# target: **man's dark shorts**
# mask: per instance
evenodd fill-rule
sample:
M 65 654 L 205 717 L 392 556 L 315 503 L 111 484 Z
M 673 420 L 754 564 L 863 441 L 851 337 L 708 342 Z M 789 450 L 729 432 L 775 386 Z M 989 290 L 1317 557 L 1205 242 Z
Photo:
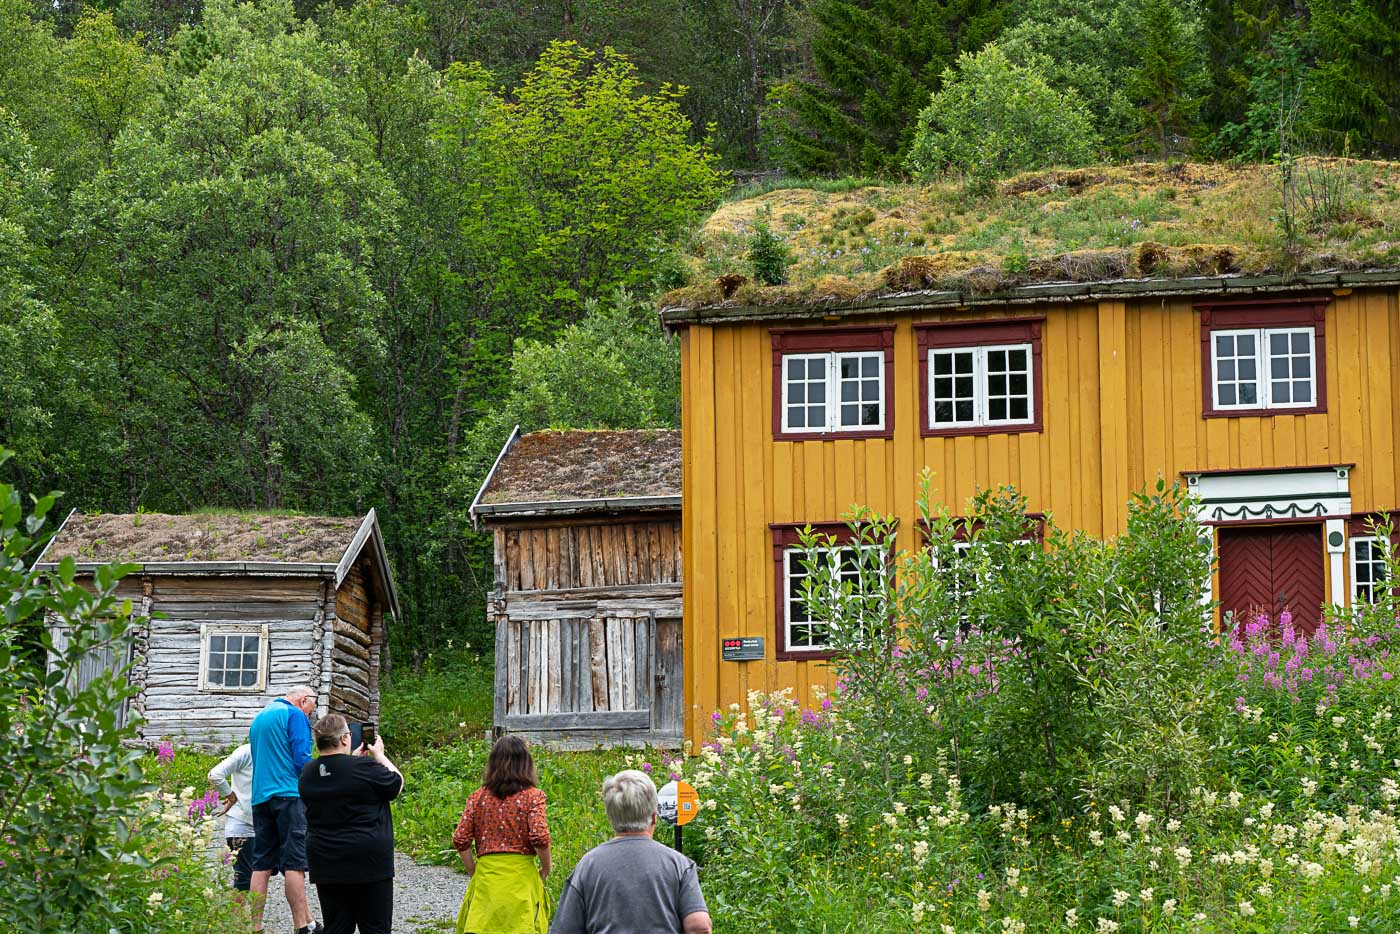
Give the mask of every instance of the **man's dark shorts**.
M 250 887 L 252 868 L 252 860 L 253 842 L 252 838 L 240 838 L 226 837 L 226 843 L 230 851 L 234 855 L 233 868 L 233 888 L 238 891 L 248 891 Z
M 306 872 L 308 868 L 306 848 L 306 823 L 303 803 L 299 797 L 274 797 L 253 807 L 253 823 L 255 834 L 253 845 L 252 871 L 295 871 Z

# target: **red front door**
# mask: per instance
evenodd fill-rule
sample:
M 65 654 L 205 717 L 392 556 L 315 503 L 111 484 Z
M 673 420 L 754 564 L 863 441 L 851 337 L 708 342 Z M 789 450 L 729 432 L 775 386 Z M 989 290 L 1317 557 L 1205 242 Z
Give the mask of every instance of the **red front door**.
M 1324 556 L 1321 524 L 1294 524 L 1281 526 L 1249 527 L 1222 527 L 1219 531 L 1219 584 L 1222 614 L 1233 611 L 1236 619 L 1242 622 L 1246 614 L 1265 610 L 1276 623 L 1282 610 L 1288 609 L 1299 632 L 1311 633 L 1321 620 L 1321 605 L 1325 602 Z

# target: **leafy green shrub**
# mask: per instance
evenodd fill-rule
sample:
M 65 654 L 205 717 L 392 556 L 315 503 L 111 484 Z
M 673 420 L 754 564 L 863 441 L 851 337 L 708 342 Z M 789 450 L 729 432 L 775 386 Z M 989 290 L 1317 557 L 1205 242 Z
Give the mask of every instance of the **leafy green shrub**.
M 28 517 L 19 490 L 0 483 L 0 603 L 7 609 L 0 631 L 0 816 L 0 929 L 44 932 L 227 930 L 235 917 L 219 892 L 206 858 L 205 809 L 193 809 L 193 791 L 178 800 L 155 794 L 143 775 L 140 750 L 133 749 L 139 718 L 119 724 L 115 713 L 135 691 L 121 665 L 80 684 L 76 674 L 83 660 L 100 652 L 123 658 L 132 621 L 132 603 L 116 598 L 116 585 L 129 566 L 99 566 L 88 583 L 78 579 L 74 560 L 65 557 L 54 572 L 39 572 L 27 566 L 47 536 L 47 519 L 56 501 L 52 495 L 34 499 Z M 0 449 L 0 464 L 10 456 Z
M 1038 524 L 1027 516 L 1025 498 L 1011 489 L 978 493 L 964 518 L 953 518 L 922 503 L 923 548 L 897 552 L 894 522 L 860 510 L 851 519 L 853 549 L 815 551 L 805 586 L 815 617 L 828 622 L 848 718 L 862 723 L 872 758 L 888 762 L 906 753 L 918 760 L 940 746 L 950 749 L 953 771 L 981 801 L 1010 800 L 1053 814 L 1066 813 L 1076 797 L 1110 794 L 1124 801 L 1170 811 L 1200 778 L 1200 763 L 1212 746 L 1211 647 L 1200 597 L 1209 567 L 1207 546 L 1199 539 L 1191 501 L 1181 488 L 1159 483 L 1154 493 L 1133 496 L 1126 535 L 1107 543 L 1063 532 L 1049 518 Z M 830 550 L 832 541 L 813 535 L 807 546 Z
M 1156 931 L 1391 930 L 1400 897 L 1400 783 L 1376 765 L 1400 755 L 1400 731 L 1388 692 L 1400 657 L 1372 645 L 1370 676 L 1337 681 L 1328 714 L 1309 737 L 1284 737 L 1278 707 L 1230 709 L 1226 697 L 1211 702 L 1216 723 L 1222 715 L 1261 733 L 1259 756 L 1205 759 L 1202 780 L 1168 810 L 1134 807 L 1114 798 L 1082 798 L 1060 817 L 1005 803 L 979 804 L 964 795 L 945 750 L 928 750 L 928 767 L 913 753 L 879 764 L 871 725 L 847 691 L 803 709 L 786 693 L 750 696 L 747 710 L 715 711 L 712 731 L 690 773 L 704 803 L 697 821 L 702 885 L 718 927 L 739 930 L 810 931 Z M 1242 769 L 1258 766 L 1258 783 L 1234 787 Z M 1221 673 L 1233 679 L 1232 651 L 1218 648 Z
M 1086 108 L 1074 90 L 1057 91 L 1047 83 L 1039 63 L 1013 64 L 994 43 L 975 54 L 963 53 L 956 65 L 943 73 L 941 90 L 932 95 L 929 105 L 919 116 L 918 127 L 906 166 L 917 177 L 927 179 L 951 171 L 998 178 L 1012 172 L 1059 164 L 1084 164 L 1093 158 L 1098 139 Z
M 787 281 L 787 268 L 791 258 L 790 250 L 785 240 L 772 232 L 766 221 L 759 221 L 754 227 L 748 241 L 748 258 L 754 277 L 757 281 L 766 285 L 780 285 Z

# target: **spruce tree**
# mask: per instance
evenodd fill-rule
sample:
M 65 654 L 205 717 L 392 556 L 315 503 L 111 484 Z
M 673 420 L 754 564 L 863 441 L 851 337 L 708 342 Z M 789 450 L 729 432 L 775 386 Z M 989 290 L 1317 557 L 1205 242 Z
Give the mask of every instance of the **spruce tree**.
M 1357 154 L 1380 154 L 1392 158 L 1400 154 L 1400 30 L 1400 0 L 1309 0 L 1311 43 L 1317 57 L 1308 96 L 1308 114 L 1312 123 L 1328 132 L 1332 149 Z
M 1188 148 L 1197 131 L 1197 120 L 1209 79 L 1199 24 L 1193 7 L 1179 6 L 1171 0 L 1140 0 L 1134 13 L 1141 44 L 1140 61 L 1128 84 L 1128 91 L 1141 113 L 1140 148 L 1146 153 L 1162 157 L 1180 154 Z
M 775 161 L 793 173 L 898 173 L 911 145 L 917 116 L 938 86 L 939 76 L 965 50 L 975 50 L 994 37 L 1002 24 L 1001 4 L 988 0 L 816 0 L 810 11 L 816 27 L 812 40 L 811 73 L 775 87 L 770 94 L 767 125 Z

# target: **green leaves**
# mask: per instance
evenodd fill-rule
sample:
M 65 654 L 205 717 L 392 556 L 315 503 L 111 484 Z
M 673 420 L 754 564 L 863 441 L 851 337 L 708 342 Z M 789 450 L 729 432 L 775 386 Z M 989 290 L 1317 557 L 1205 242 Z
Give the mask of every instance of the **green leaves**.
M 1026 65 L 1013 64 L 996 44 L 990 44 L 977 53 L 963 53 L 955 67 L 944 71 L 941 90 L 934 94 L 919 118 L 918 130 L 906 164 L 911 172 L 926 179 L 950 170 L 997 179 L 1013 172 L 1058 164 L 1075 165 L 1092 160 L 1098 140 L 1088 111 L 1075 91 L 1055 91 L 1047 82 L 1039 62 Z
M 7 896 L 0 904 L 0 926 L 16 929 L 65 931 L 104 930 L 122 923 L 131 893 L 121 883 L 139 863 L 138 840 L 127 835 L 124 828 L 146 810 L 140 795 L 147 787 L 122 744 L 136 739 L 137 717 L 118 727 L 117 712 L 137 689 L 128 682 L 125 656 L 132 605 L 113 596 L 118 582 L 130 566 L 102 567 L 89 583 L 78 576 L 75 560 L 65 557 L 51 574 L 26 567 L 44 531 L 44 516 L 32 514 L 24 520 L 29 534 L 20 532 L 20 493 L 6 485 L 0 527 L 10 559 L 0 566 L 0 601 L 6 608 L 6 625 L 0 627 L 0 731 L 0 861 Z M 80 665 L 104 654 L 117 660 L 116 667 L 82 683 L 78 677 Z M 41 632 L 40 650 L 21 640 L 18 626 Z M 35 500 L 51 512 L 52 495 Z

